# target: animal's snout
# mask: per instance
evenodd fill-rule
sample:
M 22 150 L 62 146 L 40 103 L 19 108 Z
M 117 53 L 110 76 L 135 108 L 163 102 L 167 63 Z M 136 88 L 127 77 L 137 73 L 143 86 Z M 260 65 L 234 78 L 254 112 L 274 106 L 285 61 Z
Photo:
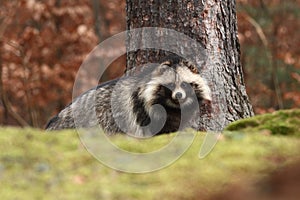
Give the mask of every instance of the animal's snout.
M 184 90 L 176 90 L 178 91 L 174 91 L 172 95 L 172 98 L 176 101 L 178 101 L 182 103 L 183 102 L 186 100 L 187 96 Z
M 175 98 L 179 100 L 182 99 L 183 96 L 181 92 L 177 92 L 175 95 Z

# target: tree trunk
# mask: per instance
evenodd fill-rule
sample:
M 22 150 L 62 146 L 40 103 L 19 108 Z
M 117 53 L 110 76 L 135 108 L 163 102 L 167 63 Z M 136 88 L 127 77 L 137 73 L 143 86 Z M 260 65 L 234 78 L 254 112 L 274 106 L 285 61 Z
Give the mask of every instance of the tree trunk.
M 251 116 L 254 114 L 246 92 L 240 59 L 240 47 L 237 35 L 237 28 L 236 5 L 235 1 L 229 0 L 224 0 L 220 1 L 210 0 L 200 1 L 196 0 L 192 1 L 184 0 L 154 1 L 134 0 L 127 0 L 127 29 L 132 30 L 136 28 L 149 27 L 158 27 L 172 29 L 185 34 L 203 45 L 206 51 L 206 60 L 205 65 L 195 58 L 197 65 L 201 67 L 201 74 L 207 81 L 212 91 L 213 102 L 213 112 L 211 116 L 203 115 L 193 121 L 193 126 L 200 130 L 221 130 L 229 123 L 233 121 Z M 161 50 L 150 50 L 145 49 L 127 53 L 127 70 L 129 74 L 133 72 L 139 71 L 138 66 L 150 62 L 156 62 L 167 53 Z M 127 44 L 129 46 L 133 43 L 142 42 L 143 38 L 135 37 L 128 37 Z M 196 53 L 194 57 L 201 56 Z

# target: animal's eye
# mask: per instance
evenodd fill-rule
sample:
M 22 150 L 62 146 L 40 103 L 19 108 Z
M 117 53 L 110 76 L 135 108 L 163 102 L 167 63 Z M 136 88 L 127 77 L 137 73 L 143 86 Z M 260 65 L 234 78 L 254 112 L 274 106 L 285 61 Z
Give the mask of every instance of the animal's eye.
M 190 69 L 192 73 L 198 74 L 199 72 L 197 68 L 198 67 L 196 67 L 192 65 L 188 67 L 190 68 L 188 69 Z
M 190 84 L 186 82 L 182 82 L 181 85 L 182 88 L 187 88 L 189 85 Z

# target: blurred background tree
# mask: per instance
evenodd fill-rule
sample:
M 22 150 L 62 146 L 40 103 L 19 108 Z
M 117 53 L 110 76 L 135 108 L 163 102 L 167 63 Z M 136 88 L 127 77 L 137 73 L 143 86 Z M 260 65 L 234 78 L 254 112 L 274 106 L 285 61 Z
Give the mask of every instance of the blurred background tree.
M 126 25 L 125 12 L 125 0 L 3 0 L 0 5 L 0 125 L 13 125 L 43 127 L 47 120 L 71 101 L 73 84 L 77 71 L 85 57 L 96 45 L 110 36 L 125 30 Z M 258 114 L 280 109 L 300 107 L 300 39 L 299 18 L 300 0 L 237 0 L 239 35 L 242 53 L 242 62 L 248 93 L 255 111 Z M 123 74 L 125 67 L 125 56 L 123 56 L 114 62 L 106 72 L 103 81 L 114 78 Z
M 300 44 L 300 0 L 272 0 L 268 1 L 264 0 L 238 0 L 238 12 L 239 37 L 241 42 L 243 67 L 245 74 L 246 84 L 250 98 L 255 109 L 256 113 L 270 112 L 279 109 L 284 109 L 298 107 L 300 106 L 300 49 L 298 48 Z

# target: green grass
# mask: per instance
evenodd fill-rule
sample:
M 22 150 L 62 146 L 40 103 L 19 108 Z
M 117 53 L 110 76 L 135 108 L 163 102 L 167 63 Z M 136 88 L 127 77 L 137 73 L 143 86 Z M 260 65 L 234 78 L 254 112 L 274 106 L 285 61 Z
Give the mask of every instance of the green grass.
M 65 200 L 72 199 L 158 199 L 192 199 L 200 196 L 204 199 L 214 193 L 221 190 L 229 184 L 246 180 L 256 180 L 266 176 L 271 171 L 281 166 L 294 161 L 299 157 L 300 141 L 299 134 L 299 127 L 294 126 L 299 118 L 297 111 L 285 111 L 286 113 L 277 118 L 293 125 L 293 134 L 287 134 L 279 135 L 280 131 L 273 134 L 265 134 L 266 130 L 273 131 L 268 124 L 273 118 L 268 113 L 265 120 L 258 116 L 253 119 L 257 124 L 251 122 L 250 125 L 236 125 L 237 129 L 228 128 L 226 132 L 209 155 L 203 159 L 198 158 L 199 150 L 206 133 L 193 132 L 196 136 L 193 143 L 183 156 L 171 165 L 158 171 L 141 174 L 132 174 L 117 171 L 103 165 L 87 152 L 75 131 L 46 132 L 33 129 L 23 129 L 4 127 L 0 128 L 0 196 L 2 200 L 21 199 L 29 200 L 36 199 L 61 199 Z M 134 140 L 123 136 L 111 137 L 112 142 L 121 148 L 133 152 L 149 152 L 162 147 L 170 142 L 175 134 L 158 136 L 147 140 Z

